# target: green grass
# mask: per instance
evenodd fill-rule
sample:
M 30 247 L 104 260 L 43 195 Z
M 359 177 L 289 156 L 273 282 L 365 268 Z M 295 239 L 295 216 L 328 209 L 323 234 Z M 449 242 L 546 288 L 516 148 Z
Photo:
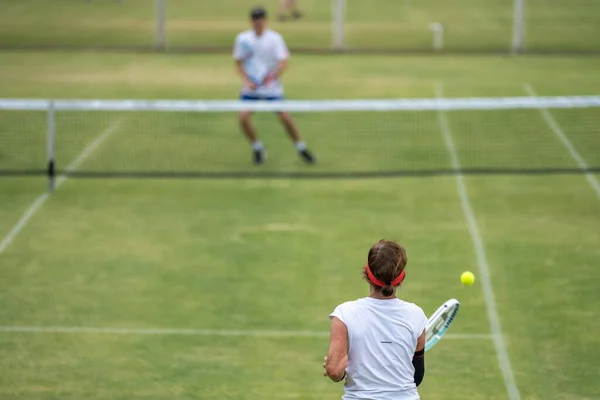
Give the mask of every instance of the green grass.
M 347 46 L 351 48 L 418 50 L 432 50 L 432 38 L 429 23 L 440 22 L 445 26 L 445 49 L 471 51 L 504 51 L 510 49 L 512 25 L 512 0 L 457 0 L 450 2 L 439 0 L 352 0 L 347 3 L 345 30 Z M 75 0 L 50 2 L 41 0 L 0 0 L 0 45 L 19 46 L 154 46 L 155 18 L 154 2 L 143 0 L 92 0 L 88 2 Z M 592 0 L 571 0 L 568 4 L 557 0 L 539 0 L 526 3 L 526 25 L 527 49 L 551 51 L 600 51 L 599 17 L 600 3 Z M 228 47 L 232 45 L 234 35 L 247 27 L 246 17 L 250 3 L 240 0 L 223 0 L 216 2 L 188 0 L 167 0 L 167 37 L 170 46 L 205 47 Z M 303 0 L 300 5 L 305 14 L 304 20 L 279 23 L 273 17 L 273 27 L 283 32 L 292 48 L 331 48 L 332 1 Z M 274 17 L 277 9 L 277 0 L 263 1 Z
M 468 184 L 476 212 L 479 218 L 486 247 L 492 267 L 499 309 L 505 327 L 512 326 L 513 334 L 508 338 L 514 363 L 520 364 L 515 370 L 524 398 L 544 398 L 561 399 L 594 398 L 598 396 L 598 389 L 579 390 L 598 378 L 598 371 L 584 371 L 580 374 L 569 374 L 564 368 L 582 357 L 599 360 L 600 354 L 597 349 L 598 337 L 587 329 L 597 330 L 600 325 L 589 320 L 594 312 L 593 300 L 595 289 L 593 270 L 600 256 L 599 248 L 598 209 L 600 203 L 582 177 L 536 178 L 523 178 L 469 179 Z M 571 351 L 570 341 L 580 344 L 586 351 Z M 523 358 L 536 359 L 537 363 L 522 363 L 518 354 Z M 574 192 L 581 197 L 572 204 Z M 555 374 L 555 379 L 549 382 L 544 378 Z M 565 191 L 555 190 L 561 186 Z
M 357 180 L 199 180 L 71 179 L 55 192 L 0 256 L 0 326 L 80 326 L 84 327 L 327 331 L 327 314 L 340 302 L 364 295 L 367 289 L 359 274 L 368 246 L 381 237 L 400 239 L 408 248 L 410 275 L 400 294 L 431 312 L 445 299 L 456 296 L 464 305 L 451 333 L 484 334 L 490 333 L 480 280 L 469 290 L 458 283 L 460 272 L 471 269 L 481 279 L 453 177 Z M 599 324 L 595 316 L 600 242 L 600 202 L 583 175 L 549 176 L 481 176 L 464 178 L 486 250 L 504 338 L 522 399 L 598 399 Z M 0 333 L 0 398 L 7 399 L 315 399 L 337 399 L 342 389 L 321 377 L 320 365 L 327 348 L 327 337 L 242 337 L 87 333 Z M 540 95 L 599 94 L 598 59 L 584 58 L 295 56 L 285 82 L 289 98 L 433 97 L 436 82 L 443 82 L 447 96 L 524 96 L 523 82 L 529 82 Z M 0 53 L 0 97 L 93 98 L 234 98 L 239 87 L 228 56 L 125 55 L 84 53 Z M 133 165 L 144 169 L 192 167 L 247 168 L 248 147 L 238 136 L 234 116 L 179 114 L 175 116 L 62 113 L 57 120 L 59 167 L 63 167 L 116 119 L 122 125 L 80 166 L 82 170 L 116 169 Z M 296 115 L 308 141 L 318 152 L 321 170 L 449 165 L 436 114 L 399 115 L 384 113 L 385 119 L 364 115 Z M 448 113 L 446 115 L 464 168 L 479 163 L 530 166 L 576 166 L 537 111 Z M 420 393 L 427 399 L 507 399 L 492 340 L 447 340 L 427 354 L 427 375 Z M 43 168 L 45 149 L 45 115 L 0 113 L 0 167 Z M 0 178 L 0 238 L 13 227 L 30 203 L 46 189 L 44 178 Z M 597 109 L 550 111 L 589 164 L 600 163 Z M 270 115 L 256 118 L 271 153 L 267 169 L 304 171 Z M 313 75 L 328 77 L 317 82 Z
M 336 183 L 301 181 L 245 181 L 208 183 L 101 181 L 105 196 L 89 196 L 98 183 L 89 180 L 67 183 L 28 227 L 19 241 L 25 248 L 35 248 L 35 252 L 24 252 L 14 245 L 3 255 L 2 320 L 7 325 L 60 325 L 242 329 L 289 329 L 326 330 L 329 309 L 346 296 L 359 296 L 365 289 L 357 274 L 372 236 L 404 237 L 413 259 L 412 285 L 406 287 L 405 294 L 431 312 L 443 298 L 460 294 L 467 310 L 454 332 L 485 332 L 486 322 L 481 293 L 446 284 L 464 266 L 472 266 L 465 226 L 460 213 L 445 213 L 445 207 L 433 207 L 428 201 L 431 193 L 417 180 L 402 182 L 409 194 L 397 199 L 388 196 L 392 180 Z M 278 340 L 210 338 L 184 339 L 173 337 L 143 339 L 77 336 L 65 343 L 61 336 L 51 335 L 39 345 L 50 347 L 33 360 L 33 369 L 47 364 L 62 380 L 56 381 L 45 373 L 28 373 L 28 365 L 6 356 L 1 367 L 6 384 L 1 386 L 5 396 L 34 396 L 39 379 L 50 385 L 49 395 L 62 390 L 65 397 L 83 395 L 101 387 L 109 396 L 133 396 L 142 389 L 160 399 L 174 386 L 182 386 L 189 397 L 210 398 L 218 396 L 249 399 L 287 395 L 300 398 L 334 397 L 338 390 L 319 376 L 319 361 L 327 346 L 324 338 Z M 4 353 L 23 358 L 37 345 L 21 335 L 3 334 Z M 454 209 L 459 209 L 451 179 L 431 180 Z M 489 376 L 481 395 L 490 398 L 503 391 L 497 370 Z M 438 365 L 437 384 L 454 380 L 450 365 Z M 432 366 L 454 353 L 453 341 L 431 357 Z M 487 355 L 494 366 L 492 343 L 484 340 L 471 344 Z M 458 237 L 455 241 L 432 240 L 426 227 Z M 443 270 L 432 280 L 426 278 L 443 260 L 455 268 Z M 58 244 L 79 242 L 75 248 L 49 250 Z M 125 387 L 112 385 L 124 377 L 122 373 L 133 374 L 132 379 L 124 379 Z M 77 355 L 93 344 L 93 353 L 81 359 Z M 43 274 L 44 265 L 54 265 L 52 275 Z M 439 289 L 438 299 L 423 292 Z M 36 260 L 36 254 L 46 254 L 43 264 Z M 441 393 L 431 384 L 431 397 Z M 75 340 L 75 349 L 65 345 Z M 45 219 L 52 225 L 42 229 Z
M 528 82 L 542 95 L 592 95 L 600 92 L 600 81 L 597 76 L 600 59 L 595 57 L 497 56 L 493 57 L 427 56 L 309 56 L 292 54 L 290 68 L 285 77 L 287 98 L 294 99 L 369 98 L 410 98 L 435 97 L 435 82 L 443 82 L 450 96 L 466 97 L 475 96 L 501 96 L 524 95 L 523 82 Z M 90 52 L 66 53 L 60 52 L 42 53 L 0 52 L 0 97 L 60 98 L 100 98 L 229 99 L 238 97 L 240 83 L 229 55 L 99 54 Z

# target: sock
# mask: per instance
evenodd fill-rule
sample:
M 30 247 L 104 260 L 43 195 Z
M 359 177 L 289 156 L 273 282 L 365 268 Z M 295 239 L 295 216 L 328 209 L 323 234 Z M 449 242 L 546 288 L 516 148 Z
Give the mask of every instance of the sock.
M 256 141 L 252 143 L 252 146 L 253 150 L 258 151 L 260 151 L 264 149 L 262 142 L 258 141 Z
M 307 147 L 305 143 L 301 141 L 297 141 L 299 142 L 295 142 L 295 146 L 298 152 L 299 151 L 303 151 L 307 149 Z

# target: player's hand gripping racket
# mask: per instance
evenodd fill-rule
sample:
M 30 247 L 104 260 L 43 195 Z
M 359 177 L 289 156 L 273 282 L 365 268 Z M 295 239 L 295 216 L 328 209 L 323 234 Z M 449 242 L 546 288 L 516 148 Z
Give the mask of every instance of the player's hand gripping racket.
M 427 351 L 433 347 L 443 336 L 447 331 L 454 320 L 460 308 L 460 304 L 458 300 L 454 299 L 451 299 L 447 301 L 434 312 L 428 320 L 426 327 L 426 336 L 425 351 Z
M 269 71 L 262 78 L 258 78 L 257 76 L 248 75 L 248 79 L 252 85 L 250 88 L 253 90 L 255 90 L 261 87 L 270 83 L 276 79 L 276 75 L 275 72 Z

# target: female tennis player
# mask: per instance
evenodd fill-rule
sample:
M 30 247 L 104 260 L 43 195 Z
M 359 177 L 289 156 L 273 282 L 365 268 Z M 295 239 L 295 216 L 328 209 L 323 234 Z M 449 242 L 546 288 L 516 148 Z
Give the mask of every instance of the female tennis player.
M 325 358 L 323 374 L 335 382 L 345 380 L 343 400 L 416 400 L 420 398 L 417 389 L 424 376 L 424 361 L 425 331 L 427 317 L 421 308 L 414 304 L 403 301 L 396 297 L 397 288 L 405 278 L 407 258 L 405 249 L 397 242 L 382 240 L 372 246 L 368 254 L 368 261 L 364 269 L 363 276 L 370 286 L 370 293 L 368 297 L 343 303 L 336 308 L 330 316 L 331 325 L 329 354 Z

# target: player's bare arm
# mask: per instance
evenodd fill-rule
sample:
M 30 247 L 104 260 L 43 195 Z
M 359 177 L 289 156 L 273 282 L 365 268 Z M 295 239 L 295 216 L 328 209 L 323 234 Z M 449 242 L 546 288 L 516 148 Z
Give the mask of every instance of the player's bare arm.
M 324 375 L 330 378 L 333 382 L 338 382 L 345 378 L 348 361 L 348 333 L 346 325 L 338 318 L 334 317 L 331 322 L 330 345 L 327 357 L 325 358 L 324 369 Z
M 421 334 L 417 340 L 417 346 L 415 350 L 415 352 L 420 352 L 418 351 L 424 350 L 426 342 L 426 330 L 423 330 L 422 334 Z
M 280 60 L 278 65 L 276 69 L 266 76 L 265 83 L 268 83 L 273 80 L 277 79 L 283 75 L 283 74 L 286 70 L 288 65 L 288 60 L 286 59 L 282 59 L 284 60 Z
M 238 74 L 242 77 L 244 85 L 248 87 L 249 89 L 254 90 L 255 90 L 257 86 L 248 76 L 243 66 L 243 61 L 241 60 L 235 60 L 236 67 Z

